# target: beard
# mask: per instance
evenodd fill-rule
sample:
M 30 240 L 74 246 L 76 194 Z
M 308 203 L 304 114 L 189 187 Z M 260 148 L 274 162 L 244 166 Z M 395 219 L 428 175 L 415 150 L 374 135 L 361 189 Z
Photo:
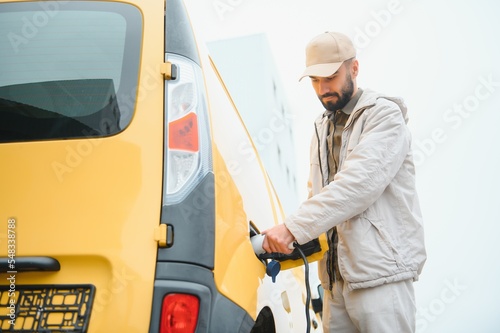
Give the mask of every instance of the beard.
M 354 86 L 352 78 L 349 72 L 346 75 L 346 84 L 342 87 L 340 95 L 336 92 L 332 92 L 324 94 L 325 95 L 318 96 L 321 102 L 326 110 L 334 112 L 341 109 L 345 107 L 352 97 L 354 90 Z M 323 98 L 329 97 L 333 97 L 333 96 L 337 97 L 337 101 L 329 101 L 323 102 Z

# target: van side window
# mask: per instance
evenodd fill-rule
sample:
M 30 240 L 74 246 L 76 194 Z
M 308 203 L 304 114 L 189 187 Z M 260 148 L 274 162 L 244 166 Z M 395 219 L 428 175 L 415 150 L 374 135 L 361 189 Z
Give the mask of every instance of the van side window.
M 87 2 L 55 2 L 58 8 L 48 7 L 47 2 L 3 3 L 0 15 L 0 142 L 10 142 L 107 136 L 118 133 L 127 127 L 132 118 L 136 102 L 140 53 L 141 46 L 142 16 L 136 7 L 121 3 Z

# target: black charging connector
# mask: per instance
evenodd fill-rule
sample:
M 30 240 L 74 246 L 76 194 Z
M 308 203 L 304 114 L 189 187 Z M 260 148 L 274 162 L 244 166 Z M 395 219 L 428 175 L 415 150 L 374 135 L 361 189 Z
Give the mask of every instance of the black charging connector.
M 263 253 L 258 255 L 259 259 L 265 260 L 268 259 L 273 259 L 279 261 L 303 259 L 301 253 L 306 257 L 321 251 L 321 247 L 320 243 L 318 239 L 314 239 L 304 244 L 300 245 L 297 242 L 293 243 L 294 249 L 291 254 L 277 253 Z

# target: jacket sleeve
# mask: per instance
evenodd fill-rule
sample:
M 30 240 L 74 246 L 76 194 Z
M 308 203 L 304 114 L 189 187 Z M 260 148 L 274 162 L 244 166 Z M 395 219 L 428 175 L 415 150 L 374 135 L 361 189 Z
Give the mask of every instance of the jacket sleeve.
M 410 134 L 401 111 L 397 104 L 384 99 L 379 99 L 377 105 L 369 109 L 365 110 L 358 121 L 363 121 L 363 128 L 357 143 L 346 142 L 347 148 L 347 154 L 340 170 L 336 175 L 333 182 L 326 186 L 317 194 L 302 203 L 296 212 L 288 216 L 284 222 L 297 241 L 301 244 L 317 237 L 331 228 L 361 213 L 374 203 L 395 176 L 402 165 L 410 149 Z

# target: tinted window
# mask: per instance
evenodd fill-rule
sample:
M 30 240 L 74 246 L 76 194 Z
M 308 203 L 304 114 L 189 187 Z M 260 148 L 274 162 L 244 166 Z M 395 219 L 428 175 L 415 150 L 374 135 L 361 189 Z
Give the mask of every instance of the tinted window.
M 142 18 L 138 9 L 130 5 L 117 3 L 44 1 L 35 3 L 12 3 L 0 4 L 0 142 L 70 138 L 113 135 L 124 129 L 131 121 L 135 104 L 141 43 Z

